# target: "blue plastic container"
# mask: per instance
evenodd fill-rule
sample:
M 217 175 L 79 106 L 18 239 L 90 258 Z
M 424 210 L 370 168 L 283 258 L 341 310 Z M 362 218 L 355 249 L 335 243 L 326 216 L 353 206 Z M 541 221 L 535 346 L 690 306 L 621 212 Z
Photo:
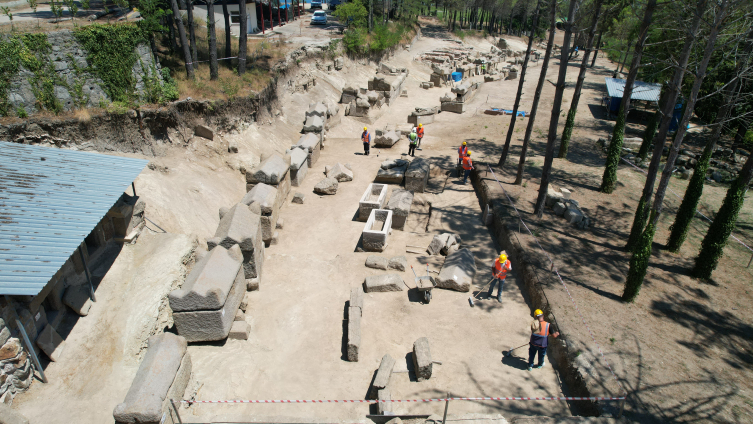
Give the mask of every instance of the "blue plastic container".
M 451 76 L 453 81 L 458 82 L 462 80 L 462 73 L 460 72 L 452 72 Z

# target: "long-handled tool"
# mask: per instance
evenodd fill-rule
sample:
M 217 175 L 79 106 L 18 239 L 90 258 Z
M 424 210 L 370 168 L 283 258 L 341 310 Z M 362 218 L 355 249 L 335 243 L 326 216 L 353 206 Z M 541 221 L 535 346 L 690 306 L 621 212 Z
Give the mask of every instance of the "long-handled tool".
M 516 350 L 525 346 L 528 346 L 529 344 L 530 343 L 526 343 L 522 345 L 503 352 L 503 356 L 506 357 L 510 356 L 514 350 Z
M 494 276 L 477 294 L 476 296 L 469 296 L 469 300 L 468 298 L 471 307 L 474 307 L 474 301 L 481 293 L 485 291 L 486 287 L 494 280 Z

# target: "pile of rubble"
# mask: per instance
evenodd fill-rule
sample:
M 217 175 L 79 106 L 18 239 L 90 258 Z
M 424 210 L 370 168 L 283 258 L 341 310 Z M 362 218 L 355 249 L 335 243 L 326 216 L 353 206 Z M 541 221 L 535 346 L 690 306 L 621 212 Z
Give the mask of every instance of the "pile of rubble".
M 551 185 L 548 189 L 545 202 L 546 206 L 552 209 L 557 216 L 564 217 L 569 223 L 573 224 L 580 229 L 588 229 L 590 226 L 590 220 L 585 213 L 581 210 L 577 201 L 571 198 L 571 191 L 565 188 L 556 191 Z
M 10 404 L 15 396 L 19 393 L 27 390 L 33 381 L 34 375 L 28 352 L 23 347 L 19 339 L 10 337 L 10 333 L 7 327 L 3 325 L 3 329 L 0 334 L 5 340 L 0 348 L 0 390 L 0 403 Z
M 351 165 L 348 163 L 344 164 L 338 163 L 333 166 L 325 166 L 325 178 L 316 184 L 313 192 L 324 195 L 332 195 L 336 194 L 340 182 L 347 182 L 353 180 L 353 173 Z
M 405 68 L 397 68 L 387 64 L 382 63 L 373 79 L 369 80 L 367 84 L 367 88 L 357 88 L 353 86 L 344 87 L 340 102 L 345 105 L 345 116 L 365 117 L 373 119 L 377 118 L 379 114 L 377 111 L 385 104 L 389 106 L 395 99 L 403 93 L 403 86 L 409 71 Z

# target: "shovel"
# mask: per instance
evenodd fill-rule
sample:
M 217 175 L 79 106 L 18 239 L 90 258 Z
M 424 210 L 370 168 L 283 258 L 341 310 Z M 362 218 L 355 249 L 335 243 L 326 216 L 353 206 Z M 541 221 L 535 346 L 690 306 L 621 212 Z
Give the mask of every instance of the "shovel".
M 474 301 L 481 293 L 485 291 L 486 287 L 493 281 L 495 277 L 493 277 L 477 294 L 476 296 L 469 296 L 469 300 L 468 298 L 471 307 L 474 307 Z

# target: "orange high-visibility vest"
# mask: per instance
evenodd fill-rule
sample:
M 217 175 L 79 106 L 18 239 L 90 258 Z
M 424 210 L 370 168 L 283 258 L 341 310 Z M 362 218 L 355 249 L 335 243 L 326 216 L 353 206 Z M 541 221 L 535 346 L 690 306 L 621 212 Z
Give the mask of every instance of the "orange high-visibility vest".
M 370 135 L 368 132 L 364 131 L 362 135 L 362 142 L 366 144 L 369 144 L 370 142 Z
M 473 168 L 473 166 L 471 158 L 468 156 L 464 156 L 463 159 L 462 165 L 463 169 L 468 170 L 474 169 Z
M 501 264 L 498 257 L 495 261 L 494 267 L 495 269 L 494 276 L 499 279 L 505 279 L 508 271 L 511 270 L 511 264 L 509 259 L 503 264 Z
M 468 147 L 467 146 L 463 146 L 461 145 L 458 150 L 459 158 L 463 159 L 462 158 L 466 157 L 467 151 L 468 151 Z
M 422 138 L 424 134 L 424 128 L 422 127 L 417 129 L 417 136 L 420 138 Z
M 549 328 L 550 324 L 546 322 L 542 322 L 541 328 L 539 332 L 534 334 L 545 337 L 549 335 Z

